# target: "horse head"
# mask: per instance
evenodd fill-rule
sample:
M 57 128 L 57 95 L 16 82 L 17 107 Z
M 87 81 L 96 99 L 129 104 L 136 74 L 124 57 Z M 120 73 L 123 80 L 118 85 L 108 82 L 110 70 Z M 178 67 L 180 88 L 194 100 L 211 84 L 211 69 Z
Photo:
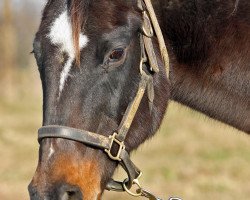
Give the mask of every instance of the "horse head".
M 105 151 L 94 145 L 89 145 L 76 139 L 62 137 L 62 133 L 82 130 L 93 139 L 101 137 L 107 138 L 121 128 L 122 121 L 131 121 L 124 139 L 124 147 L 128 154 L 156 132 L 160 125 L 165 113 L 169 96 L 169 86 L 165 68 L 161 58 L 157 40 L 155 36 L 150 39 L 153 52 L 158 63 L 159 71 L 153 69 L 148 61 L 142 61 L 144 52 L 142 28 L 144 22 L 142 11 L 138 5 L 138 1 L 108 0 L 98 0 L 94 1 L 88 0 L 49 0 L 43 12 L 42 20 L 34 41 L 34 52 L 40 74 L 43 90 L 43 127 L 47 127 L 45 132 L 43 128 L 41 134 L 46 134 L 40 138 L 39 162 L 34 176 L 29 186 L 30 198 L 34 200 L 46 199 L 51 200 L 55 199 L 66 200 L 91 200 L 100 199 L 118 164 L 117 160 L 111 159 Z M 138 108 L 135 113 L 128 108 L 131 103 L 138 103 Z M 115 152 L 119 149 L 119 142 L 113 140 Z M 143 86 L 142 81 L 145 76 L 147 80 L 147 84 Z M 141 98 L 136 98 L 142 89 Z M 59 137 L 54 136 L 61 130 Z M 135 116 L 130 120 L 131 113 Z M 90 134 L 95 132 L 95 136 Z

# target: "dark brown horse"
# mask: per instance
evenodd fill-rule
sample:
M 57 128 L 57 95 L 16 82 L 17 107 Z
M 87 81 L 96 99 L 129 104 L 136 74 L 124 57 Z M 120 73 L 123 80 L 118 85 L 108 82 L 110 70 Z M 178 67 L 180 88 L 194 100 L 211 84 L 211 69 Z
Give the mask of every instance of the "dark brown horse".
M 108 136 L 118 129 L 120 123 L 126 114 L 126 110 L 131 101 L 135 98 L 141 81 L 141 74 L 139 69 L 141 56 L 141 47 L 140 34 L 143 21 L 141 11 L 138 7 L 138 0 L 49 0 L 44 10 L 41 24 L 34 41 L 34 51 L 42 81 L 43 91 L 43 126 L 56 125 L 90 131 Z M 149 107 L 148 95 L 144 95 L 125 141 L 126 151 L 130 152 L 135 149 L 147 139 L 154 135 L 160 125 L 166 110 L 169 98 L 179 102 L 245 132 L 250 134 L 250 0 L 244 0 L 154 0 L 153 5 L 162 30 L 170 57 L 170 85 L 166 75 L 165 67 L 162 62 L 156 38 L 153 38 L 153 48 L 156 55 L 159 67 L 158 74 L 147 66 L 144 73 L 153 78 L 154 94 L 154 100 Z M 46 137 L 40 141 L 39 162 L 35 175 L 29 187 L 31 200 L 82 200 L 91 200 L 100 199 L 104 190 L 118 163 L 111 160 L 103 150 L 71 140 Z

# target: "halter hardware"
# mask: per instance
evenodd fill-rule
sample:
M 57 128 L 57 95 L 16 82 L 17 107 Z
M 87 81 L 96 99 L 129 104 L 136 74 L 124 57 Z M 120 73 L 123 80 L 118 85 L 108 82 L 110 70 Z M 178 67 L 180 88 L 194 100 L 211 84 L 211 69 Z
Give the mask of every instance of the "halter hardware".
M 142 188 L 140 184 L 139 179 L 142 175 L 142 171 L 139 176 L 137 176 L 139 177 L 133 180 L 133 185 L 135 185 L 139 188 L 136 190 L 136 193 L 132 192 L 130 187 L 130 189 L 127 188 L 126 183 L 128 181 L 126 178 L 123 183 L 123 187 L 127 193 L 131 195 L 131 196 L 138 197 L 142 196 Z
M 146 90 L 148 95 L 150 111 L 152 110 L 154 95 L 153 78 L 150 72 L 149 76 L 144 70 L 146 64 L 149 64 L 151 72 L 159 73 L 159 68 L 152 40 L 155 34 L 158 41 L 159 47 L 162 57 L 163 62 L 166 68 L 168 79 L 169 71 L 169 64 L 168 55 L 163 36 L 154 11 L 151 0 L 138 0 L 138 7 L 142 13 L 143 23 L 140 34 L 141 56 L 139 69 L 140 71 L 141 79 L 137 93 L 132 101 L 128 106 L 121 122 L 118 128 L 118 130 L 108 137 L 104 136 L 106 134 L 99 134 L 84 130 L 81 130 L 69 127 L 59 126 L 54 125 L 41 127 L 38 131 L 38 139 L 39 143 L 46 138 L 61 138 L 80 142 L 86 145 L 101 149 L 108 155 L 111 160 L 118 161 L 127 173 L 128 177 L 122 182 L 115 181 L 112 179 L 106 184 L 106 189 L 110 191 L 117 191 L 121 192 L 125 191 L 129 194 L 135 197 L 143 196 L 151 200 L 162 200 L 142 188 L 139 182 L 139 178 L 142 176 L 142 172 L 137 168 L 131 160 L 129 154 L 126 150 L 124 142 L 138 109 Z M 136 193 L 132 192 L 131 189 L 134 185 L 138 187 Z M 118 148 L 116 155 L 112 154 L 112 150 L 116 150 Z M 178 198 L 171 198 L 168 200 L 181 200 Z
M 126 149 L 125 148 L 124 141 L 122 141 L 122 142 L 117 139 L 116 138 L 118 134 L 117 133 L 113 133 L 115 134 L 109 136 L 110 142 L 110 144 L 109 149 L 107 149 L 103 150 L 107 153 L 110 158 L 110 159 L 121 162 L 122 161 L 121 156 L 122 151 Z M 114 150 L 113 145 L 116 144 L 119 146 L 118 149 L 117 154 L 114 156 L 111 152 L 113 148 Z
M 150 38 L 154 36 L 154 33 L 152 25 L 149 17 L 147 13 L 147 11 L 143 10 L 145 11 L 142 11 L 143 22 L 142 31 L 145 36 Z

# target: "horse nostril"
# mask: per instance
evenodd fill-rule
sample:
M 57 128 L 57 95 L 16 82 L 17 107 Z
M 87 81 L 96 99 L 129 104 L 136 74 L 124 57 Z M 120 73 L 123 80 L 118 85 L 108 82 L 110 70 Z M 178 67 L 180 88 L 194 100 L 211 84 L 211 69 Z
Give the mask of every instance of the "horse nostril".
M 79 188 L 75 186 L 65 185 L 63 186 L 62 187 L 60 191 L 61 195 L 60 193 L 60 200 L 83 200 L 82 192 L 81 192 Z

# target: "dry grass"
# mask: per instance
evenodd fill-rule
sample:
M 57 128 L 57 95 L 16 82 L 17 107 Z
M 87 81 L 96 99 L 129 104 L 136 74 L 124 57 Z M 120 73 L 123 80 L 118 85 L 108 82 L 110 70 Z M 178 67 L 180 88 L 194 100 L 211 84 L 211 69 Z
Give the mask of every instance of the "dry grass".
M 214 200 L 249 199 L 250 193 L 250 138 L 246 135 L 226 126 L 207 119 L 203 116 L 181 106 L 171 103 L 167 117 L 159 132 L 153 139 L 142 146 L 133 156 L 136 164 L 143 170 L 144 174 L 142 182 L 145 187 L 153 191 L 161 197 L 166 199 L 170 196 L 179 196 L 187 200 L 194 200 L 199 199 Z M 27 186 L 34 172 L 37 163 L 38 147 L 36 140 L 36 132 L 41 123 L 41 110 L 40 87 L 36 88 L 37 83 L 34 83 L 38 78 L 36 73 L 32 73 L 34 77 L 26 81 L 26 78 L 20 82 L 26 90 L 17 95 L 17 99 L 8 100 L 0 99 L 0 155 L 1 159 L 0 166 L 0 200 L 28 199 Z M 106 193 L 104 199 L 114 200 L 117 199 L 133 199 L 126 194 Z

